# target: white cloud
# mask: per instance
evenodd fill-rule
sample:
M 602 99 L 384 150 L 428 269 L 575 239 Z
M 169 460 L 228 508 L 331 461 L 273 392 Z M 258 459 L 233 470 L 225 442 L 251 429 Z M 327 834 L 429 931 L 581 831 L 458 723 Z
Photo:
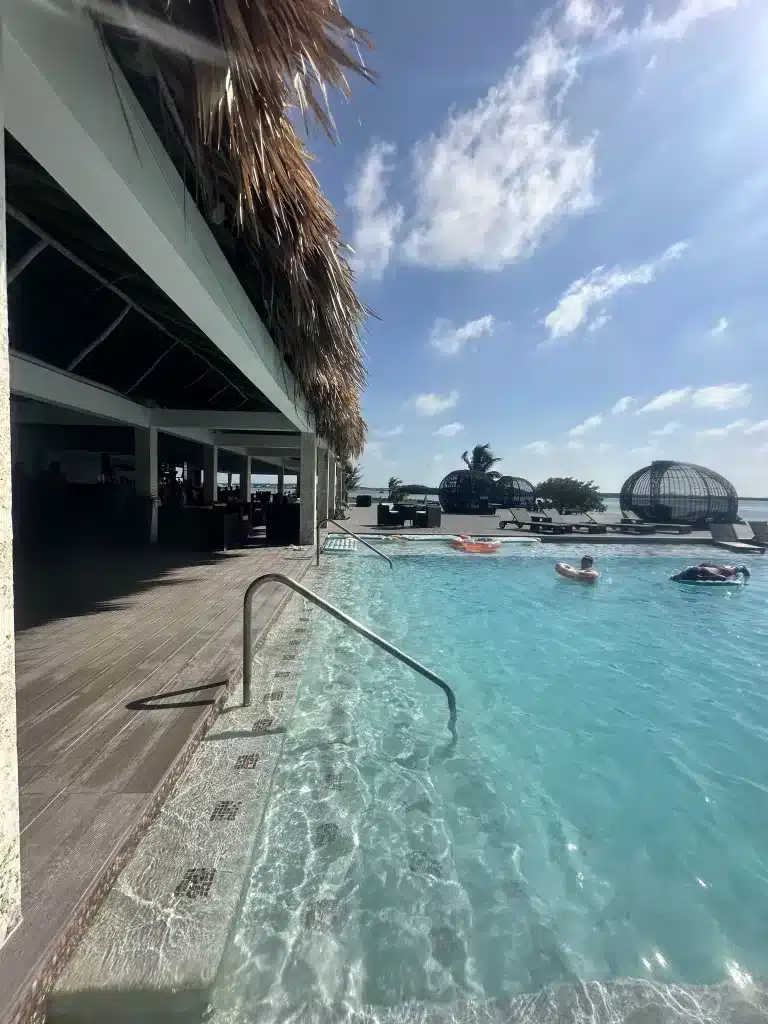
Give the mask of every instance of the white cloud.
M 681 389 L 667 391 L 657 396 L 638 410 L 638 413 L 652 412 L 664 410 L 680 404 L 688 398 L 691 392 L 691 387 L 686 387 Z
M 374 432 L 377 437 L 394 437 L 402 435 L 404 432 L 404 425 L 398 425 L 388 430 L 379 429 Z
M 652 444 L 645 445 L 631 448 L 630 450 L 630 454 L 645 455 L 649 455 L 653 454 L 657 451 L 656 446 Z
M 432 457 L 434 462 L 439 462 L 443 461 L 444 457 L 442 454 L 436 454 Z
M 550 446 L 548 442 L 540 440 L 534 441 L 522 446 L 521 450 L 526 451 L 531 451 L 537 454 L 545 454 L 550 451 Z
M 441 353 L 447 355 L 457 354 L 467 343 L 483 336 L 492 334 L 495 327 L 495 318 L 491 315 L 487 315 L 468 322 L 460 326 L 456 326 L 446 319 L 438 318 L 435 322 L 430 333 L 430 344 Z
M 603 452 L 611 449 L 614 447 L 613 443 L 607 442 L 600 442 L 597 447 L 598 452 Z
M 573 282 L 561 297 L 556 306 L 543 320 L 549 331 L 549 342 L 569 335 L 585 326 L 591 330 L 596 330 L 608 321 L 604 306 L 615 295 L 626 288 L 649 284 L 653 282 L 659 269 L 666 264 L 678 260 L 687 248 L 687 243 L 679 242 L 667 248 L 657 259 L 645 263 L 607 268 L 598 266 L 585 277 Z
M 590 333 L 594 333 L 598 331 L 608 324 L 612 319 L 610 315 L 604 313 L 598 315 L 595 319 L 590 322 L 587 329 Z
M 582 435 L 587 432 L 600 426 L 603 421 L 602 415 L 598 414 L 588 418 L 576 427 L 570 429 L 569 435 L 573 437 Z
M 674 433 L 681 428 L 681 424 L 676 421 L 670 421 L 660 428 L 650 432 L 655 436 L 668 436 Z
M 768 433 L 768 420 L 762 420 L 748 427 L 745 431 L 745 435 L 752 435 L 762 433 Z
M 426 393 L 415 396 L 411 399 L 411 403 L 419 415 L 428 416 L 434 416 L 456 406 L 459 396 L 458 391 L 454 390 L 446 395 L 441 395 L 433 393 Z
M 698 432 L 698 437 L 720 437 L 725 436 L 745 426 L 748 421 L 743 419 L 739 419 L 728 424 L 722 427 L 712 428 Z
M 613 406 L 610 412 L 615 415 L 621 414 L 628 411 L 633 404 L 635 404 L 635 399 L 630 396 L 624 396 L 617 401 Z
M 749 383 L 739 385 L 725 385 L 715 386 L 698 389 L 692 395 L 692 404 L 699 408 L 705 408 L 725 410 L 745 407 L 751 403 L 751 391 Z
M 584 444 L 581 442 L 573 441 L 569 441 L 566 447 L 571 450 L 581 450 L 584 448 Z
M 447 437 L 453 437 L 464 429 L 463 423 L 458 422 L 454 422 L 452 423 L 446 424 L 434 431 L 434 436 Z
M 711 329 L 710 334 L 713 336 L 717 336 L 722 334 L 729 329 L 729 320 L 725 317 L 720 317 L 715 326 Z
M 435 267 L 470 267 L 494 271 L 530 256 L 544 239 L 560 222 L 581 214 L 595 204 L 593 189 L 595 170 L 594 138 L 587 136 L 574 138 L 562 109 L 562 100 L 574 80 L 578 54 L 562 37 L 569 34 L 562 21 L 540 30 L 520 54 L 518 62 L 474 107 L 452 114 L 437 134 L 415 147 L 416 211 L 402 250 L 409 262 Z
M 587 34 L 595 36 L 603 33 L 614 22 L 621 16 L 620 10 L 615 7 L 604 8 L 603 4 L 590 0 L 566 0 L 566 4 L 563 14 L 563 25 L 577 35 Z
M 387 205 L 386 180 L 391 168 L 391 161 L 396 148 L 392 145 L 381 141 L 372 144 L 364 159 L 356 183 L 347 190 L 347 204 L 355 213 L 352 247 L 354 255 L 350 262 L 357 273 L 380 279 L 393 254 L 397 235 L 405 218 L 403 208 L 398 205 Z
M 635 34 L 639 39 L 651 41 L 677 41 L 685 37 L 696 23 L 714 14 L 735 9 L 741 0 L 679 0 L 678 6 L 667 18 L 656 20 L 650 13 Z

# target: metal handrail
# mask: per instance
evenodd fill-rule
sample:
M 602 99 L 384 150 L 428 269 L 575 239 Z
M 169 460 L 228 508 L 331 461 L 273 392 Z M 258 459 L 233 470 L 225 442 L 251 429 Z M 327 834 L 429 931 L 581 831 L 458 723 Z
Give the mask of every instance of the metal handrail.
M 267 573 L 252 581 L 245 592 L 243 606 L 243 684 L 244 706 L 252 706 L 252 671 L 253 649 L 252 626 L 252 607 L 253 597 L 257 589 L 270 582 L 283 584 L 301 595 L 358 633 L 438 686 L 445 693 L 449 711 L 448 729 L 456 740 L 456 719 L 457 715 L 455 695 L 451 687 L 435 673 L 418 662 L 381 637 L 366 626 L 356 621 L 338 608 L 286 575 L 278 573 Z
M 316 527 L 316 566 L 320 565 L 320 530 L 323 525 L 331 523 L 338 527 L 344 532 L 357 540 L 389 563 L 390 569 L 394 568 L 392 559 L 362 537 L 354 533 L 336 520 L 331 518 L 320 520 Z

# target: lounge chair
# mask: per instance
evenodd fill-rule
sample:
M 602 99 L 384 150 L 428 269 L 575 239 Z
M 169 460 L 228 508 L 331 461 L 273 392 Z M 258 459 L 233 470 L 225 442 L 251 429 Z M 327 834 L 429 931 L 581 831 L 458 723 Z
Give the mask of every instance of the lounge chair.
M 746 524 L 710 524 L 710 532 L 712 539 L 716 546 L 725 548 L 735 553 L 742 553 L 753 552 L 764 553 L 765 547 L 756 540 L 755 535 L 751 527 Z
M 575 513 L 563 518 L 578 531 L 585 531 L 591 534 L 605 534 L 607 531 L 607 524 L 596 522 L 588 513 Z
M 600 513 L 592 512 L 587 515 L 596 523 L 612 530 L 617 530 L 622 533 L 649 534 L 655 533 L 657 528 L 656 524 L 648 523 L 642 520 L 634 513 L 623 514 L 619 513 Z
M 749 521 L 749 524 L 753 531 L 757 543 L 768 546 L 768 522 L 762 521 Z
M 530 511 L 526 509 L 518 508 L 512 508 L 507 510 L 510 517 L 509 519 L 499 519 L 499 529 L 505 529 L 507 525 L 514 526 L 518 529 L 522 529 L 525 525 L 532 529 L 533 522 Z
M 569 522 L 565 517 L 561 516 L 557 510 L 553 508 L 541 509 L 540 514 L 545 521 L 533 522 L 531 526 L 532 532 L 561 533 L 573 534 L 574 526 L 573 522 Z

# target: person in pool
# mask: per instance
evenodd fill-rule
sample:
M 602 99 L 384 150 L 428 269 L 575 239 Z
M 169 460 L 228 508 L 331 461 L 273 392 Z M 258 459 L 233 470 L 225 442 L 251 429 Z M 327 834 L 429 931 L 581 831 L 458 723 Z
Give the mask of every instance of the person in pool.
M 690 566 L 671 578 L 673 581 L 682 582 L 692 581 L 699 582 L 720 582 L 734 580 L 738 575 L 742 575 L 747 580 L 750 576 L 749 570 L 743 565 L 738 566 L 709 563 L 699 563 L 698 565 Z

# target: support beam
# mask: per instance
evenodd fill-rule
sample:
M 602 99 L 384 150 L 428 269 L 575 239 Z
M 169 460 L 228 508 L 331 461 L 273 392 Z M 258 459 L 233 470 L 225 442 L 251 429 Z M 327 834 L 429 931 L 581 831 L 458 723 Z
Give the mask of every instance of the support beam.
M 7 85 L 4 72 L 2 48 L 0 48 L 0 946 L 21 920 L 19 793 L 17 762 L 17 732 L 15 666 L 11 458 L 7 288 L 6 283 L 5 183 L 3 105 L 7 100 Z M 2 21 L 5 5 L 0 10 L 0 37 L 4 28 Z
M 216 445 L 205 445 L 203 451 L 203 500 L 205 504 L 212 504 L 216 501 L 217 493 L 218 449 Z
M 148 427 L 150 423 L 150 411 L 147 407 L 131 401 L 115 392 L 17 353 L 10 353 L 10 386 L 13 393 L 41 401 L 136 426 Z
M 150 544 L 158 543 L 158 481 L 159 477 L 157 428 L 152 426 L 147 428 L 139 427 L 134 428 L 135 480 L 136 494 L 149 500 L 148 514 L 149 518 L 148 529 Z
M 291 448 L 277 447 L 254 447 L 247 445 L 239 450 L 257 458 L 265 458 L 269 457 L 283 459 L 300 458 L 300 447 Z
M 99 35 L 99 31 L 82 5 L 67 5 L 66 17 L 47 5 L 16 3 L 7 5 L 3 37 L 5 69 L 3 88 L 7 129 L 54 178 L 188 316 L 298 430 L 312 429 L 307 407 L 298 395 L 295 381 L 199 210 L 187 191 L 166 150 Z
M 337 463 L 335 458 L 329 450 L 328 455 L 329 465 L 328 498 L 329 516 L 334 517 L 336 512 L 337 500 L 336 481 Z
M 277 496 L 281 499 L 284 495 L 285 471 L 282 466 L 278 468 L 277 477 Z
M 251 458 L 248 454 L 239 458 L 240 494 L 240 501 L 250 501 L 251 491 Z
M 214 442 L 220 446 L 264 448 L 285 448 L 292 449 L 298 452 L 300 448 L 300 433 L 241 431 L 234 432 L 216 430 L 214 434 Z
M 122 321 L 131 310 L 131 305 L 126 305 L 109 325 L 91 342 L 80 351 L 68 365 L 67 370 L 72 373 L 79 363 L 105 340 Z
M 329 518 L 329 451 L 321 445 L 318 451 L 317 470 L 317 516 L 318 520 Z
M 16 422 L 61 424 L 66 425 L 73 422 L 72 411 L 102 421 L 111 421 L 133 426 L 158 426 L 154 421 L 154 411 L 107 388 L 29 357 L 12 352 L 10 356 L 10 387 L 13 394 L 45 403 L 45 407 L 30 409 L 21 408 L 14 418 Z M 212 431 L 191 421 L 186 425 L 162 426 L 163 431 L 203 444 L 211 444 Z
M 265 432 L 295 434 L 295 428 L 284 415 L 274 412 L 248 412 L 189 409 L 164 409 L 158 408 L 153 410 L 153 423 L 161 429 L 169 429 L 176 427 L 196 426 L 219 431 L 261 431 Z M 217 443 L 221 444 L 221 440 L 217 438 Z
M 47 242 L 42 239 L 38 239 L 38 241 L 32 245 L 8 272 L 7 285 L 10 285 L 29 264 L 41 253 L 47 248 Z
M 317 502 L 317 439 L 314 432 L 307 432 L 301 434 L 301 465 L 300 532 L 299 541 L 301 545 L 312 545 L 315 540 L 315 534 Z

